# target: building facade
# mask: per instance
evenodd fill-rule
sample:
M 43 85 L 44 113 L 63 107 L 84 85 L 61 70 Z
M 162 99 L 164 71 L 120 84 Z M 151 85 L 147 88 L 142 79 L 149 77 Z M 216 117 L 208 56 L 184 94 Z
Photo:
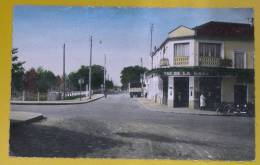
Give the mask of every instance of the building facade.
M 254 102 L 254 37 L 253 26 L 249 24 L 232 23 L 222 22 L 209 22 L 193 28 L 189 28 L 184 26 L 180 26 L 168 33 L 168 37 L 159 47 L 155 49 L 152 56 L 153 64 L 152 69 L 145 74 L 145 80 L 147 93 L 147 97 L 159 103 L 167 105 L 170 107 L 186 107 L 195 109 L 199 108 L 199 98 L 202 93 L 206 98 L 206 108 L 211 109 L 215 108 L 217 104 L 223 102 L 241 104 Z

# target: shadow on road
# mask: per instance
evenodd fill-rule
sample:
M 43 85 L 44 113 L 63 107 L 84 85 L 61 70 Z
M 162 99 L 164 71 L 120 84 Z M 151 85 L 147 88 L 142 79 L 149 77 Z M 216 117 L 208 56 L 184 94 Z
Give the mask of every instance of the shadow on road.
M 183 143 L 196 145 L 205 146 L 212 146 L 216 147 L 217 145 L 218 144 L 206 143 L 202 141 L 198 141 L 186 140 L 163 136 L 150 133 L 140 132 L 126 132 L 128 133 L 121 132 L 116 134 L 122 137 L 132 138 L 136 138 L 143 139 L 154 141 L 156 142 L 173 143 Z
M 105 137 L 80 133 L 68 130 L 55 127 L 46 126 L 40 125 L 25 125 L 20 127 L 11 127 L 10 132 L 10 150 L 12 155 L 24 157 L 86 157 L 92 154 L 91 158 L 92 157 L 99 157 L 98 153 L 101 151 L 108 150 L 114 147 L 118 147 L 124 144 L 122 141 L 120 141 Z

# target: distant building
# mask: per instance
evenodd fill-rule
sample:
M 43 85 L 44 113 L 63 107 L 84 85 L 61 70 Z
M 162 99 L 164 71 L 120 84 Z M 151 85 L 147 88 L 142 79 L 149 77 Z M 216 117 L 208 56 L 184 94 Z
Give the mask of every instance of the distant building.
M 193 28 L 189 28 L 184 26 L 180 26 L 169 32 L 165 41 L 157 48 L 153 51 L 153 69 L 145 74 L 145 80 L 147 93 L 147 97 L 159 103 L 168 105 L 170 107 L 180 107 L 199 108 L 199 98 L 202 92 L 206 98 L 206 105 L 208 109 L 213 108 L 221 102 L 226 102 L 242 104 L 254 101 L 254 34 L 253 26 L 249 24 L 232 23 L 222 22 L 209 22 Z

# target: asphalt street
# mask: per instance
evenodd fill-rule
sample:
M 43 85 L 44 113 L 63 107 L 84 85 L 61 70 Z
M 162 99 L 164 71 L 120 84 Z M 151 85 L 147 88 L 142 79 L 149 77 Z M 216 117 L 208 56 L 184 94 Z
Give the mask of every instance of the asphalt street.
M 78 157 L 101 158 L 170 159 L 223 160 L 255 160 L 255 145 L 254 118 L 245 117 L 219 116 L 213 116 L 182 114 L 152 111 L 145 107 L 135 99 L 131 99 L 127 94 L 119 94 L 117 95 L 112 95 L 87 104 L 67 105 L 12 105 L 12 111 L 26 111 L 40 113 L 47 117 L 47 119 L 34 123 L 26 125 L 11 127 L 10 132 L 10 150 L 12 156 L 33 157 Z

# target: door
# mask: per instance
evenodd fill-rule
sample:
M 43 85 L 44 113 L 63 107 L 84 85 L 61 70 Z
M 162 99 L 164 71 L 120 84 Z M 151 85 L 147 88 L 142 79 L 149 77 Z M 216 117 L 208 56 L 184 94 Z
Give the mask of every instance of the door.
M 166 105 L 167 105 L 168 97 L 168 77 L 164 77 L 166 78 L 163 78 L 163 104 Z
M 189 101 L 189 78 L 187 77 L 177 77 L 175 78 L 174 79 L 174 107 L 188 107 Z
M 235 85 L 234 88 L 234 103 L 237 104 L 246 104 L 247 100 L 247 86 L 245 85 Z

